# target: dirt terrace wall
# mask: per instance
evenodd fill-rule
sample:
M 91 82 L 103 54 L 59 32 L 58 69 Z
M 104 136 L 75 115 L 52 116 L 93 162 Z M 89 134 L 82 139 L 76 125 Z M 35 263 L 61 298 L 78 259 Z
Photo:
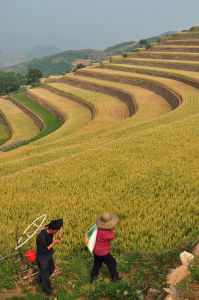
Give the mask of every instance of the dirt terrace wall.
M 177 41 L 173 40 L 173 41 L 165 43 L 160 43 L 161 46 L 161 44 L 166 45 L 175 45 L 190 46 L 199 46 L 199 39 L 196 43 L 196 41 Z
M 1 147 L 0 150 L 0 151 L 4 151 L 9 149 L 9 148 L 17 146 L 24 143 L 24 142 L 29 141 L 25 138 L 19 138 L 14 141 L 8 144 L 5 144 L 7 145 Z
M 160 62 L 153 60 L 155 61 L 146 61 L 130 60 L 126 59 L 124 62 L 125 64 L 136 65 L 142 66 L 157 67 L 171 69 L 175 69 L 179 70 L 190 71 L 199 72 L 199 63 L 198 65 L 190 64 L 183 64 L 172 62 L 174 63 Z
M 147 50 L 148 53 L 148 51 L 151 52 L 178 52 L 193 53 L 199 53 L 199 47 L 197 48 L 193 48 L 181 47 L 183 48 L 175 47 L 176 48 L 172 47 L 173 48 L 167 47 L 153 47 Z
M 26 95 L 34 101 L 43 107 L 51 113 L 56 117 L 59 118 L 62 123 L 66 122 L 65 121 L 65 116 L 59 111 L 54 107 L 48 103 L 43 99 L 31 93 L 30 89 L 29 91 L 26 92 Z
M 6 118 L 6 117 L 2 111 L 0 109 L 0 119 L 3 123 L 8 134 L 10 140 L 11 136 L 12 138 L 13 133 L 13 129 L 10 123 Z
M 114 97 L 114 96 L 126 104 L 129 110 L 130 117 L 131 116 L 137 111 L 137 105 L 135 100 L 134 97 L 125 92 L 118 89 L 112 87 L 108 87 L 100 85 L 94 83 L 84 82 L 74 78 L 75 79 L 67 77 L 62 79 L 62 82 L 73 85 L 80 88 L 86 89 L 92 91 L 101 93 L 109 95 Z M 83 75 L 82 72 L 80 73 L 77 74 L 79 75 Z M 90 76 L 93 77 L 95 76 Z
M 158 59 L 175 60 L 192 61 L 199 61 L 199 55 L 195 55 L 193 54 L 189 55 L 183 54 L 176 54 L 170 53 L 172 54 L 167 54 L 159 53 L 161 54 L 154 52 L 155 53 L 149 52 L 141 52 L 143 53 L 138 53 L 133 56 L 134 57 L 141 58 Z M 165 51 L 166 53 L 166 50 Z
M 176 80 L 182 82 L 198 89 L 199 89 L 199 81 L 197 81 L 187 78 L 172 74 L 167 73 L 163 73 L 156 71 L 149 70 L 133 69 L 127 69 L 122 67 L 118 67 L 110 66 L 107 65 L 102 68 L 116 70 L 127 72 L 129 72 L 141 74 L 153 76 L 167 78 Z
M 198 33 L 193 34 L 195 33 L 179 33 L 172 35 L 172 40 L 177 40 L 184 39 L 182 40 L 191 39 L 199 39 L 199 33 L 197 32 Z
M 34 112 L 32 111 L 27 107 L 20 102 L 18 100 L 11 96 L 9 96 L 8 99 L 10 101 L 18 107 L 31 118 L 36 125 L 39 129 L 41 131 L 44 126 L 43 120 Z
M 123 83 L 126 84 L 130 84 L 138 86 L 149 90 L 154 92 L 159 95 L 163 98 L 171 105 L 172 109 L 174 109 L 180 105 L 182 101 L 182 98 L 167 87 L 152 80 L 150 80 L 139 78 L 134 78 L 126 77 L 118 75 L 113 75 L 98 73 L 92 72 L 80 71 L 79 70 L 78 75 L 85 76 L 87 76 L 101 79 L 106 80 Z
M 79 99 L 76 98 L 71 95 L 65 94 L 64 92 L 60 91 L 53 87 L 49 86 L 44 86 L 46 87 L 42 87 L 45 88 L 47 90 L 52 91 L 50 92 L 54 93 L 59 96 L 64 97 L 67 99 L 71 100 L 83 106 L 88 109 L 91 113 L 92 118 L 93 120 L 96 114 L 95 106 L 92 103 Z

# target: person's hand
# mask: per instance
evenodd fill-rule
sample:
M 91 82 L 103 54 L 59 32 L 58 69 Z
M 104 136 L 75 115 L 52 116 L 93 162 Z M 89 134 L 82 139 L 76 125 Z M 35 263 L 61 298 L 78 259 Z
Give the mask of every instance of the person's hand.
M 53 241 L 53 244 L 60 244 L 61 242 L 62 241 L 57 239 Z
M 63 230 L 63 227 L 60 227 L 62 228 L 58 231 L 57 238 L 57 239 L 61 239 Z

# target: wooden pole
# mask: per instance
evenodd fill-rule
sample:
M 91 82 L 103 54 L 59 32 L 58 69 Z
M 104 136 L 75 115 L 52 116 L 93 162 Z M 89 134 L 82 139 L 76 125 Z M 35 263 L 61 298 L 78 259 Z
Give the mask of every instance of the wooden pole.
M 19 234 L 18 237 L 30 235 L 31 234 L 35 232 L 33 231 L 29 232 L 28 232 L 21 234 Z M 64 219 L 63 223 L 68 222 L 74 222 L 76 221 L 70 218 L 69 218 L 65 220 Z M 47 227 L 43 227 L 41 228 L 36 232 L 39 232 L 45 229 L 47 229 Z

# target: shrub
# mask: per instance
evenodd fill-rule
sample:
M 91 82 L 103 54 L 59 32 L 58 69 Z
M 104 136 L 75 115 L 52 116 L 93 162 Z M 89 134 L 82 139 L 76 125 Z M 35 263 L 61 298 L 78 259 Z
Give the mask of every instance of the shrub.
M 192 276 L 194 280 L 199 281 L 199 258 L 197 255 L 192 261 L 188 267 L 188 268 L 191 272 Z
M 152 48 L 151 47 L 151 44 L 146 44 L 145 48 L 148 49 Z
M 125 58 L 127 58 L 128 54 L 127 56 L 127 53 L 122 53 L 122 57 Z

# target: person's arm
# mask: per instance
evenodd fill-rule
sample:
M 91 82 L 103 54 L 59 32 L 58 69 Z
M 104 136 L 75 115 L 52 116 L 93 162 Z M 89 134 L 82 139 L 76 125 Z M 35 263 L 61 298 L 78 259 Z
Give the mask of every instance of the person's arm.
M 48 253 L 49 250 L 56 244 L 60 244 L 61 242 L 62 241 L 55 239 L 57 240 L 55 240 L 48 246 L 47 247 L 47 242 L 44 235 L 40 235 L 37 240 L 37 247 L 38 251 L 42 254 Z
M 109 238 L 110 240 L 115 239 L 115 234 L 113 230 L 110 230 L 109 233 Z
M 61 242 L 61 240 L 57 239 L 56 239 L 46 248 L 49 250 L 56 244 L 60 244 Z
M 59 241 L 62 237 L 63 227 L 60 227 L 62 228 L 58 231 L 57 238 Z
M 105 233 L 105 239 L 110 240 L 114 239 L 115 238 L 115 234 L 113 230 L 106 230 Z

